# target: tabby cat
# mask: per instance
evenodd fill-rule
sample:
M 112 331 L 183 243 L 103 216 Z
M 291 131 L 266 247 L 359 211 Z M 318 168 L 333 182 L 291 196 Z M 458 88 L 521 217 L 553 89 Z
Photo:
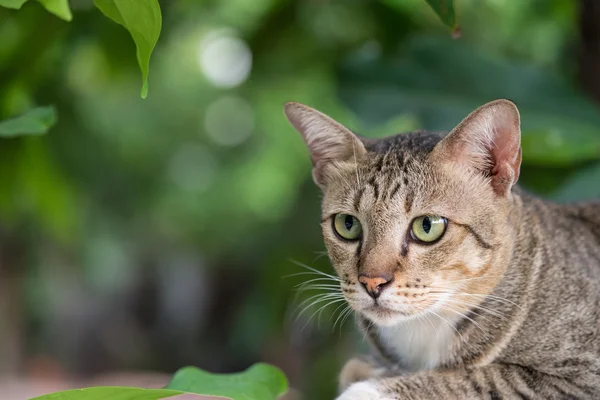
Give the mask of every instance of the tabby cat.
M 525 194 L 516 185 L 521 165 L 520 118 L 517 107 L 509 100 L 497 100 L 478 108 L 447 135 L 425 132 L 402 134 L 381 139 L 364 139 L 320 112 L 298 103 L 286 103 L 285 113 L 310 150 L 314 181 L 322 190 L 322 230 L 330 259 L 339 277 L 341 291 L 374 349 L 373 358 L 349 360 L 341 374 L 339 400 L 405 399 L 600 399 L 600 202 L 559 206 Z

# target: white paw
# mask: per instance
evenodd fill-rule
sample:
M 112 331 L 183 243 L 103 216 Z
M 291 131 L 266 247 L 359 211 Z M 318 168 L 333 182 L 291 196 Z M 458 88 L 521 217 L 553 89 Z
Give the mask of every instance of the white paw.
M 371 382 L 365 381 L 353 384 L 339 396 L 338 396 L 336 400 L 388 400 L 389 398 L 385 396 L 377 389 L 376 385 Z

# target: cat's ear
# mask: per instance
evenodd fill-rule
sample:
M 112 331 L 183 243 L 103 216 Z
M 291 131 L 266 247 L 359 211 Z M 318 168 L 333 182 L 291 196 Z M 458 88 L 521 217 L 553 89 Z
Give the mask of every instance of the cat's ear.
M 360 139 L 348 129 L 324 114 L 307 106 L 297 103 L 285 103 L 285 113 L 289 121 L 301 134 L 310 152 L 313 166 L 313 178 L 316 184 L 322 187 L 327 183 L 327 173 L 336 162 L 355 161 L 365 154 L 366 150 Z
M 520 119 L 519 112 L 515 104 L 507 100 L 497 100 L 481 106 L 467 117 L 444 139 L 433 150 L 432 155 L 443 162 L 448 161 L 459 163 L 476 170 L 491 178 L 491 184 L 496 194 L 503 196 L 508 194 L 511 188 L 517 181 L 519 177 L 521 158 L 520 133 Z

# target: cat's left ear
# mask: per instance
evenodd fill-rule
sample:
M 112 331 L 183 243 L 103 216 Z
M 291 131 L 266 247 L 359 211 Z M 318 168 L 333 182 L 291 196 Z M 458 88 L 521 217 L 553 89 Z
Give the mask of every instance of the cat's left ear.
M 313 179 L 318 186 L 325 187 L 336 165 L 342 162 L 357 162 L 366 152 L 365 146 L 355 134 L 328 116 L 314 109 L 299 103 L 290 102 L 285 105 L 285 113 L 289 121 L 301 134 L 310 152 L 313 166 Z
M 521 159 L 520 132 L 520 119 L 519 112 L 515 104 L 508 100 L 496 100 L 482 106 L 473 112 L 466 118 L 444 139 L 433 149 L 432 156 L 443 162 L 448 161 L 462 164 L 490 177 L 493 189 L 497 195 L 506 196 L 519 178 Z

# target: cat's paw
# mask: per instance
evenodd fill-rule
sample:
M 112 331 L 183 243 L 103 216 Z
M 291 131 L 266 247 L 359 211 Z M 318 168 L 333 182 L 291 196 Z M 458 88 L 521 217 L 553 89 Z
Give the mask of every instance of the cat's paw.
M 381 392 L 373 382 L 364 381 L 353 384 L 339 396 L 338 396 L 336 400 L 392 400 L 390 397 Z
M 339 389 L 341 393 L 354 383 L 385 375 L 386 369 L 377 366 L 373 363 L 360 358 L 352 358 L 344 366 L 339 377 Z

